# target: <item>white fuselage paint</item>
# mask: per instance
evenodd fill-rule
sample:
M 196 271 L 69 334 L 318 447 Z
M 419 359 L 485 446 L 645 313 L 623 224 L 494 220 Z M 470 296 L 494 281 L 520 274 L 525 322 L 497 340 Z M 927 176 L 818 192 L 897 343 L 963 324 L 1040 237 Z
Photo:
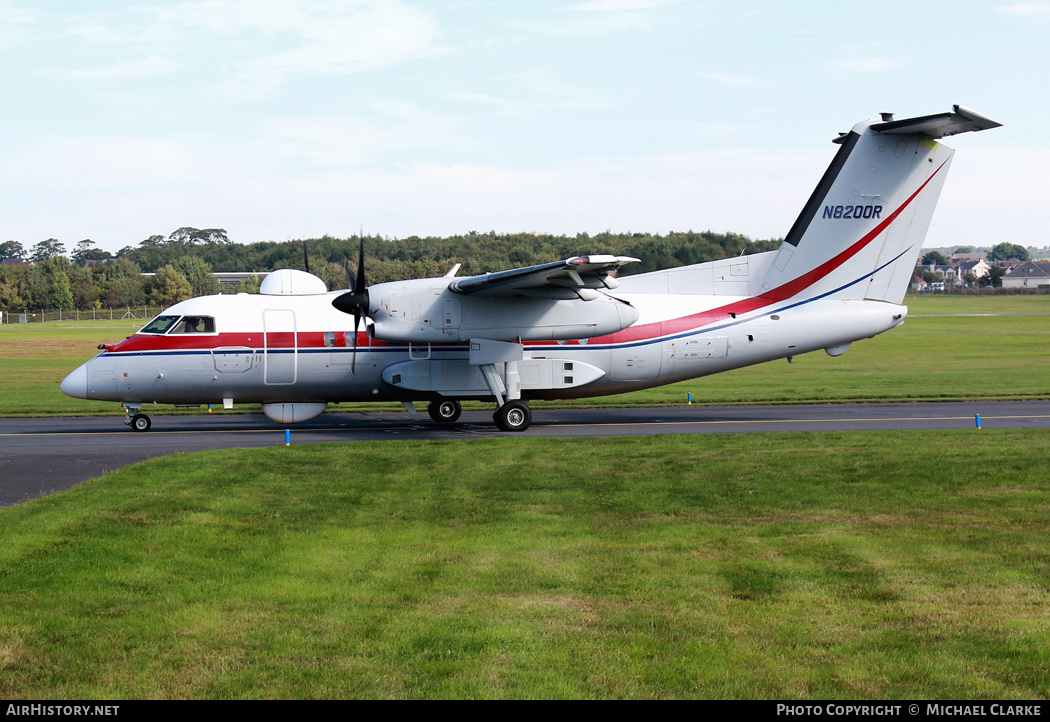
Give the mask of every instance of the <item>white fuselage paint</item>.
M 431 390 L 401 388 L 383 381 L 383 370 L 403 362 L 442 362 L 445 368 L 468 367 L 469 344 L 395 344 L 379 342 L 362 333 L 354 339 L 352 318 L 331 308 L 332 294 L 301 296 L 244 295 L 199 297 L 173 306 L 162 315 L 214 317 L 214 333 L 171 337 L 138 333 L 84 364 L 85 398 L 129 403 L 216 404 L 231 398 L 235 403 L 403 401 L 435 399 L 440 383 Z M 551 382 L 547 388 L 522 387 L 521 398 L 572 398 L 620 393 L 679 381 L 844 344 L 878 334 L 901 323 L 907 308 L 880 301 L 822 299 L 805 302 L 787 301 L 748 314 L 703 320 L 697 327 L 660 333 L 660 326 L 668 321 L 729 306 L 746 298 L 719 296 L 617 293 L 641 313 L 636 325 L 650 327 L 652 335 L 640 338 L 525 343 L 522 364 L 540 360 L 586 364 L 601 371 L 601 377 L 582 385 L 565 387 Z M 476 385 L 455 395 L 463 398 L 482 398 L 491 396 Z

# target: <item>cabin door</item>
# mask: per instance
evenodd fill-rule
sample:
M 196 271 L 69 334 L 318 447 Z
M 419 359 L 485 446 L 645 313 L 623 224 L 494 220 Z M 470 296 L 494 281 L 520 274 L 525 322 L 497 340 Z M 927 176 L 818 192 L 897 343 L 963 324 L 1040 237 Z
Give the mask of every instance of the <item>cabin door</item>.
M 294 311 L 290 309 L 269 309 L 263 311 L 264 340 L 263 345 L 263 379 L 265 385 L 289 385 L 295 383 L 297 375 L 298 348 L 296 323 Z

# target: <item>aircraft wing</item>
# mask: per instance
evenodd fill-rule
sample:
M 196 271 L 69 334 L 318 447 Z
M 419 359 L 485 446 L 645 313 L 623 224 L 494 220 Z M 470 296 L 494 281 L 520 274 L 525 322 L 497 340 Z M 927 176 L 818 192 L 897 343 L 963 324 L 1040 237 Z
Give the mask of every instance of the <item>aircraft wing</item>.
M 977 112 L 955 104 L 952 112 L 873 124 L 870 129 L 883 133 L 921 133 L 935 139 L 965 132 L 989 129 L 1001 126 L 1001 124 Z
M 619 285 L 612 276 L 622 265 L 640 260 L 632 257 L 605 255 L 592 255 L 583 257 L 574 257 L 556 262 L 486 274 L 455 280 L 448 286 L 453 292 L 465 295 L 494 296 L 508 296 L 519 295 L 536 297 L 593 299 L 596 295 L 595 288 L 615 288 Z

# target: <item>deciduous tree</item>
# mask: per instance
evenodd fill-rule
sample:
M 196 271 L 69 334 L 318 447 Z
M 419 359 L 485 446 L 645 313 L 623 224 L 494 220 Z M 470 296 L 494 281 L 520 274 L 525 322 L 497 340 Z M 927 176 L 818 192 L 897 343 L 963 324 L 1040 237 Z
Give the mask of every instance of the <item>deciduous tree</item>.
M 64 244 L 54 238 L 50 238 L 34 245 L 31 250 L 31 261 L 39 263 L 58 256 L 63 256 L 65 252 Z
M 156 272 L 155 276 L 144 284 L 144 289 L 147 299 L 155 305 L 168 306 L 187 299 L 193 297 L 193 290 L 186 278 L 182 276 L 173 265 L 165 265 Z
M 1011 259 L 1025 260 L 1029 260 L 1029 255 L 1026 248 L 1009 242 L 1005 242 L 994 245 L 988 254 L 988 260 L 1003 261 Z

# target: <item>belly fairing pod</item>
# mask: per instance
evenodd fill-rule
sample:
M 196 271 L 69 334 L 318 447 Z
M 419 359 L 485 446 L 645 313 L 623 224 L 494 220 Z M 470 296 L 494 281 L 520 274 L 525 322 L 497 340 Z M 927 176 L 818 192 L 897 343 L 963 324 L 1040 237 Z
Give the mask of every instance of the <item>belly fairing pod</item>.
M 269 419 L 280 424 L 294 424 L 310 420 L 321 414 L 327 408 L 327 403 L 266 403 L 262 404 L 262 410 Z

